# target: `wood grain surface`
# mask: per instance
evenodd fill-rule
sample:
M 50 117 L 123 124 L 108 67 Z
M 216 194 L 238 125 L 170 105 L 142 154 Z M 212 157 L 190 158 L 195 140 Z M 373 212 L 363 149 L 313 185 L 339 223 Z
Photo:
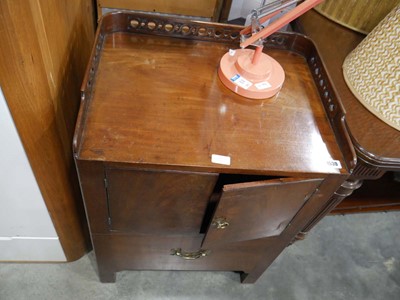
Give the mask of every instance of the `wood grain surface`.
M 281 179 L 271 180 L 241 184 L 225 185 L 223 192 L 214 215 L 214 220 L 223 217 L 229 224 L 226 228 L 222 229 L 212 225 L 208 229 L 205 239 L 203 243 L 203 247 L 208 247 L 216 245 L 262 238 L 276 236 L 282 233 L 298 211 L 311 196 L 322 181 L 322 179 L 314 179 L 310 180 L 298 178 L 285 178 Z
M 277 97 L 263 101 L 246 99 L 233 93 L 223 86 L 216 73 L 220 57 L 230 48 L 227 44 L 122 33 L 114 33 L 106 36 L 95 80 L 93 96 L 88 105 L 88 111 L 79 158 L 88 160 L 115 161 L 148 165 L 179 166 L 225 172 L 244 172 L 249 169 L 261 173 L 268 171 L 269 174 L 338 173 L 345 171 L 328 164 L 333 160 L 338 160 L 344 165 L 341 153 L 321 102 L 314 82 L 304 58 L 292 52 L 268 49 L 267 52 L 282 64 L 286 73 L 286 80 L 283 88 Z M 212 153 L 231 157 L 231 166 L 211 164 Z
M 87 230 L 71 148 L 74 126 L 80 102 L 79 88 L 82 80 L 94 37 L 93 6 L 90 0 L 68 1 L 35 1 L 5 0 L 0 2 L 0 33 L 1 37 L 0 50 L 2 58 L 0 62 L 0 84 L 4 94 L 42 194 L 54 224 L 62 246 L 68 260 L 75 260 L 82 256 L 88 247 Z
M 285 86 L 275 98 L 260 100 L 250 100 L 234 94 L 221 83 L 217 75 L 219 59 L 237 40 L 237 28 L 209 23 L 189 23 L 177 18 L 152 19 L 142 14 L 116 13 L 103 18 L 82 87 L 82 104 L 74 141 L 74 152 L 78 167 L 101 279 L 107 282 L 115 281 L 115 272 L 127 269 L 196 270 L 241 270 L 243 282 L 253 283 L 272 262 L 300 233 L 304 234 L 328 212 L 336 200 L 335 192 L 349 175 L 347 167 L 348 158 L 344 159 L 339 143 L 348 143 L 348 136 L 338 139 L 334 132 L 337 119 L 342 119 L 343 114 L 326 77 L 322 74 L 323 66 L 311 42 L 298 34 L 276 35 L 268 41 L 265 51 L 283 64 L 286 74 Z M 233 233 L 214 237 L 213 242 L 201 244 L 218 204 L 216 217 L 234 217 Z M 207 256 L 192 255 L 188 261 L 170 252 L 177 248 L 184 252 L 210 251 Z M 229 157 L 230 163 L 222 164 L 211 161 L 213 153 Z M 344 147 L 351 156 L 350 147 Z
M 131 232 L 151 234 L 165 234 L 198 235 L 202 224 L 208 202 L 211 196 L 219 174 L 146 170 L 106 169 L 108 201 L 110 218 L 110 230 L 121 232 Z
M 124 270 L 206 270 L 232 271 L 233 270 L 239 271 L 248 272 L 254 268 L 265 252 L 269 249 L 273 249 L 277 243 L 275 239 L 263 240 L 256 240 L 239 243 L 226 244 L 220 248 L 215 248 L 209 251 L 207 256 L 192 260 L 185 260 L 180 257 L 171 255 L 171 249 L 181 248 L 184 251 L 198 251 L 203 236 L 191 237 L 156 235 L 151 236 L 114 234 L 115 235 L 94 235 L 93 240 L 96 246 L 96 254 L 101 263 L 99 267 L 100 280 L 104 282 L 111 281 L 115 281 L 113 273 Z
M 218 21 L 219 15 L 223 0 L 193 0 L 189 2 L 187 1 L 161 0 L 156 1 L 136 0 L 97 0 L 97 4 L 99 8 L 111 8 L 124 9 L 162 13 L 186 15 L 207 18 L 213 21 Z M 101 16 L 100 11 L 98 16 Z
M 321 57 L 324 61 L 327 70 L 335 86 L 346 112 L 346 121 L 356 149 L 374 164 L 386 169 L 398 169 L 400 166 L 400 131 L 396 130 L 377 118 L 371 113 L 356 99 L 347 86 L 344 80 L 342 72 L 342 65 L 345 58 L 361 41 L 364 37 L 364 35 L 338 25 L 314 11 L 310 11 L 304 15 L 300 19 L 304 32 L 314 40 L 317 45 Z

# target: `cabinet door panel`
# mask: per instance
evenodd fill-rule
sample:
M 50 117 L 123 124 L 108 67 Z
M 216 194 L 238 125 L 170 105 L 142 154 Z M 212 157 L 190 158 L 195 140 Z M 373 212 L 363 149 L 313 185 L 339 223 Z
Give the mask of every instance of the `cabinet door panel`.
M 134 170 L 108 169 L 106 173 L 108 184 L 107 188 L 110 222 L 110 229 L 117 231 L 145 233 L 182 234 L 198 234 L 200 230 L 207 204 L 219 174 L 159 171 L 155 170 Z
M 320 184 L 323 179 L 296 179 L 286 178 L 284 179 L 272 180 L 230 185 L 225 185 L 219 202 L 213 218 L 203 243 L 203 247 L 208 247 L 219 244 L 249 240 L 279 235 L 287 226 L 295 215 Z

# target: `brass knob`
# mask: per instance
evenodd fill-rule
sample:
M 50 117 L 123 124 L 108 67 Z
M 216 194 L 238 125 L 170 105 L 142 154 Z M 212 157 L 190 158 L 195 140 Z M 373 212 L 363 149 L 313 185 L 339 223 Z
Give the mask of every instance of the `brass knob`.
M 228 227 L 230 225 L 229 222 L 227 222 L 226 218 L 222 217 L 219 217 L 215 219 L 214 220 L 212 223 L 213 226 L 216 226 L 216 229 L 224 229 Z

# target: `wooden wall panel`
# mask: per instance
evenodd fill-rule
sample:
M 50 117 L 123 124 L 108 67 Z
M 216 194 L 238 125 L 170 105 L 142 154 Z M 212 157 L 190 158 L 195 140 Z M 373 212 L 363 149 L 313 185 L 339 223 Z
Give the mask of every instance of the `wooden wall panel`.
M 98 15 L 101 16 L 101 8 L 114 8 L 155 12 L 161 13 L 176 14 L 208 18 L 213 21 L 218 21 L 223 1 L 224 0 L 187 0 L 183 1 L 167 0 L 150 1 L 146 0 L 97 0 L 98 10 Z
M 73 132 L 80 101 L 80 87 L 94 38 L 94 26 L 93 5 L 91 0 L 76 0 L 72 1 L 54 0 L 1 0 L 0 5 L 0 83 L 37 181 L 68 260 L 74 260 L 82 256 L 88 248 L 89 242 L 86 223 L 71 148 Z

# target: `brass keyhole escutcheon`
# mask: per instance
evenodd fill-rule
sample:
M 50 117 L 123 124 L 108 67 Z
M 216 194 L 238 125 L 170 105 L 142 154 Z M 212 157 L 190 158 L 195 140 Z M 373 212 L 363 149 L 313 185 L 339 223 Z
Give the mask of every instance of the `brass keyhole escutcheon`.
M 212 225 L 216 227 L 216 229 L 224 229 L 228 227 L 230 225 L 229 222 L 227 222 L 226 218 L 222 217 L 218 217 L 217 219 L 216 217 L 212 223 Z

